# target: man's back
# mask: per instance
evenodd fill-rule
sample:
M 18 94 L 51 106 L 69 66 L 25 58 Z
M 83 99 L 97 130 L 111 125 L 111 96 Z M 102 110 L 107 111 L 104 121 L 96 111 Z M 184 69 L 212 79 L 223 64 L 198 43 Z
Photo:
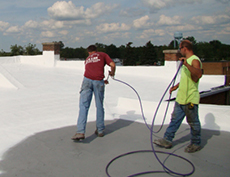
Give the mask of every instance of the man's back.
M 102 80 L 104 77 L 104 68 L 105 64 L 109 65 L 109 64 L 114 61 L 105 53 L 103 52 L 94 52 L 90 55 L 89 55 L 85 61 L 85 71 L 84 76 L 87 78 L 94 80 Z

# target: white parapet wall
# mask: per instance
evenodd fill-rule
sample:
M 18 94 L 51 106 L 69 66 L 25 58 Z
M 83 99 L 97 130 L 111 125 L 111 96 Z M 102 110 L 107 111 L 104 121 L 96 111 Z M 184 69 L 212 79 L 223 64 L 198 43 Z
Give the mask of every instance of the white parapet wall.
M 16 63 L 19 63 L 20 61 L 19 57 L 17 56 L 13 56 L 9 57 L 0 57 L 0 64 Z
M 42 55 L 32 56 L 20 56 L 20 61 L 22 64 L 26 64 L 42 66 L 49 67 L 54 67 L 56 63 L 57 62 L 55 61 L 60 59 L 60 55 L 54 55 L 54 51 L 43 51 L 43 54 Z
M 11 64 L 16 63 L 25 64 L 43 67 L 57 67 L 70 68 L 75 69 L 84 70 L 84 61 L 60 61 L 60 55 L 54 54 L 54 51 L 43 51 L 43 55 L 29 56 L 20 56 L 4 57 L 0 57 L 0 88 L 22 88 L 23 86 L 16 82 L 13 77 L 11 77 L 7 70 L 4 67 L 5 64 Z M 141 77 L 156 77 L 160 80 L 167 77 L 169 82 L 171 80 L 178 69 L 180 62 L 172 61 L 166 61 L 164 66 L 118 66 L 116 70 L 116 75 L 119 79 L 119 75 L 123 74 Z M 207 75 L 203 75 L 200 81 L 200 91 L 208 90 L 213 87 L 219 86 L 224 84 L 225 79 L 224 75 L 212 76 Z M 107 67 L 105 68 L 106 76 L 109 69 L 111 68 Z M 177 79 L 181 76 L 179 71 Z M 159 73 L 163 73 L 160 76 Z
M 43 54 L 41 55 L 33 55 L 27 56 L 21 55 L 17 56 L 5 57 L 0 57 L 0 64 L 3 65 L 1 64 L 18 63 L 34 65 L 49 67 L 54 67 L 56 65 L 56 61 L 60 60 L 60 55 L 56 55 L 55 56 L 54 51 L 43 51 Z
M 42 55 L 24 56 L 18 56 L 4 57 L 0 57 L 0 88 L 11 88 L 15 89 L 22 88 L 23 86 L 16 82 L 16 81 L 4 67 L 5 64 L 13 64 L 18 63 L 32 65 L 44 67 L 53 67 L 56 65 L 56 61 L 58 61 L 60 60 L 60 56 L 59 54 L 57 55 L 54 54 L 54 51 L 43 51 L 43 53 Z

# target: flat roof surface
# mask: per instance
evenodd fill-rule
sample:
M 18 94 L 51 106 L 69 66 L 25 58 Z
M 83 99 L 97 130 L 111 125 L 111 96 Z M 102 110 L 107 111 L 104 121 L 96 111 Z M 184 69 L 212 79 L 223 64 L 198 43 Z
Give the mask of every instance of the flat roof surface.
M 84 61 L 72 62 L 58 62 L 56 67 L 47 67 L 18 63 L 8 63 L 8 56 L 2 63 L 0 69 L 0 135 L 0 155 L 0 177 L 77 177 L 106 177 L 106 167 L 112 159 L 125 153 L 143 150 L 151 151 L 150 131 L 145 125 L 141 113 L 137 95 L 125 85 L 110 79 L 110 84 L 106 86 L 105 105 L 106 134 L 102 139 L 94 135 L 95 127 L 95 104 L 93 100 L 89 111 L 86 138 L 83 142 L 72 142 L 71 137 L 76 133 L 76 123 L 79 110 L 79 93 L 83 75 Z M 185 120 L 175 136 L 173 149 L 163 149 L 154 145 L 155 151 L 172 152 L 191 161 L 195 168 L 193 176 L 214 176 L 230 176 L 229 159 L 230 155 L 229 146 L 230 142 L 229 129 L 230 121 L 229 117 L 230 113 L 229 106 L 208 105 L 203 104 L 199 106 L 199 115 L 202 128 L 202 150 L 193 154 L 184 153 L 184 149 L 190 142 L 190 130 Z M 136 89 L 141 96 L 147 124 L 151 124 L 153 114 L 166 87 L 171 80 L 176 68 L 176 63 L 170 63 L 163 67 L 117 67 L 116 78 L 126 82 Z M 161 173 L 164 169 L 152 152 L 143 152 L 119 158 L 110 165 L 108 169 L 109 175 L 113 177 L 122 177 L 145 171 L 160 171 L 160 172 L 143 176 L 169 176 L 173 174 Z M 159 157 L 169 169 L 178 173 L 188 174 L 194 169 L 187 161 L 160 153 Z M 206 90 L 223 84 L 224 80 L 223 76 L 211 76 L 203 75 L 200 85 L 201 90 Z M 170 104 L 163 129 L 159 134 L 154 135 L 154 139 L 162 136 L 170 120 L 174 104 Z M 163 102 L 154 125 L 161 125 L 167 102 Z
M 23 177 L 42 177 L 46 176 L 53 177 L 61 177 L 65 176 L 72 177 L 106 177 L 106 167 L 111 160 L 120 155 L 134 151 L 147 150 L 151 150 L 150 132 L 144 124 L 126 120 L 118 119 L 106 121 L 105 137 L 98 137 L 94 134 L 95 128 L 95 122 L 90 122 L 87 124 L 86 139 L 79 142 L 72 141 L 71 138 L 75 133 L 77 127 L 71 126 L 41 132 L 27 138 L 23 141 L 11 148 L 4 154 L 3 159 L 0 163 L 0 170 L 4 172 L 0 177 L 10 177 L 14 176 Z M 154 145 L 155 151 L 161 151 L 169 153 L 173 153 L 187 159 L 194 165 L 195 169 L 191 176 L 213 177 L 220 176 L 229 176 L 230 172 L 230 133 L 223 131 L 217 131 L 202 129 L 202 149 L 195 153 L 185 153 L 184 148 L 189 144 L 190 138 L 190 130 L 188 125 L 182 124 L 180 128 L 177 132 L 173 144 L 173 148 L 169 149 L 165 149 Z M 157 160 L 153 152 L 140 152 L 119 158 L 111 163 L 107 171 L 110 176 L 114 177 L 129 176 L 138 173 L 148 171 L 165 171 Z M 161 160 L 169 169 L 178 173 L 186 174 L 193 171 L 192 165 L 180 158 L 168 154 L 156 153 Z M 159 172 L 143 175 L 146 176 L 170 176 L 170 174 Z M 167 125 L 165 125 L 159 134 L 154 134 L 154 139 L 162 137 Z M 155 126 L 153 130 L 157 130 L 160 126 Z

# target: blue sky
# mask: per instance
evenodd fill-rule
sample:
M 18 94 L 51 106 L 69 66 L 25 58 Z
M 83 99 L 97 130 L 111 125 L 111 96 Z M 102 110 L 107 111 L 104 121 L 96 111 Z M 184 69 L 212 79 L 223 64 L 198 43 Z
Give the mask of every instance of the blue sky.
M 203 41 L 208 42 L 212 40 L 218 40 L 225 44 L 230 44 L 230 0 L 122 0 L 104 0 L 100 1 L 92 0 L 77 0 L 67 1 L 45 0 L 14 0 L 6 1 L 0 0 L 1 4 L 0 9 L 0 50 L 10 51 L 10 46 L 15 44 L 24 46 L 30 43 L 35 44 L 41 50 L 43 42 L 62 41 L 66 47 L 86 47 L 97 42 L 102 43 L 107 45 L 114 44 L 118 47 L 132 41 L 134 46 L 144 46 L 149 40 L 155 45 L 168 45 L 174 36 L 174 33 L 178 31 L 183 33 L 183 37 L 194 36 L 197 42 Z

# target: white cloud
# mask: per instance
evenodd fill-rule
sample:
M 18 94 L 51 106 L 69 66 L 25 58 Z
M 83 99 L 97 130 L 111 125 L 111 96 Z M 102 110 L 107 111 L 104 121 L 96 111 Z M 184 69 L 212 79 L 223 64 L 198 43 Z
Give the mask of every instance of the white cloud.
M 97 35 L 94 31 L 90 30 L 89 32 L 88 30 L 83 32 L 85 33 L 83 35 L 83 33 L 79 35 L 83 37 L 85 36 L 90 37 L 96 37 Z
M 226 27 L 220 31 L 217 32 L 217 34 L 224 35 L 230 35 L 230 26 L 228 26 Z
M 161 9 L 169 7 L 176 6 L 178 4 L 190 4 L 198 2 L 202 2 L 202 0 L 142 0 L 143 4 L 150 9 L 150 12 L 154 13 L 160 10 Z
M 39 36 L 34 34 L 40 33 L 40 36 L 43 37 L 54 37 L 59 35 L 63 35 L 65 36 L 69 33 L 67 29 L 66 31 L 66 27 L 68 29 L 70 25 L 65 25 L 63 21 L 56 21 L 52 19 L 50 20 L 46 20 L 39 22 L 31 20 L 27 21 L 21 29 L 23 35 L 26 35 L 27 39 L 28 37 L 33 39 Z
M 58 29 L 66 27 L 65 26 L 63 21 L 48 20 L 45 20 L 41 22 L 40 27 L 40 28 L 45 29 Z
M 55 36 L 53 32 L 51 31 L 44 31 L 41 33 L 41 37 L 46 37 L 50 38 Z
M 230 16 L 226 15 L 219 15 L 215 16 L 201 16 L 193 17 L 192 20 L 197 24 L 207 25 L 210 24 L 208 25 L 212 24 L 210 25 L 215 24 L 219 24 L 223 23 L 230 22 Z
M 230 32 L 230 26 L 229 26 L 224 29 L 225 30 L 229 32 Z
M 52 28 L 56 29 L 59 28 L 57 29 L 62 28 L 64 27 L 64 22 L 62 21 L 55 21 L 52 27 Z
M 215 21 L 215 17 L 209 16 L 196 16 L 198 17 L 193 17 L 192 19 L 195 23 L 200 24 L 214 24 L 216 20 Z
M 186 35 L 203 36 L 202 40 L 209 41 L 213 34 L 218 34 L 221 42 L 229 44 L 229 39 L 230 9 L 228 4 L 229 0 L 212 0 L 212 3 L 202 0 L 147 0 L 121 1 L 91 1 L 53 0 L 42 5 L 40 1 L 31 0 L 35 3 L 39 3 L 35 6 L 44 7 L 41 9 L 30 10 L 26 11 L 17 6 L 18 10 L 23 13 L 16 19 L 12 18 L 17 15 L 15 10 L 2 14 L 0 21 L 0 35 L 7 35 L 7 45 L 10 46 L 10 41 L 15 41 L 19 44 L 30 41 L 41 41 L 39 42 L 60 40 L 64 41 L 66 46 L 74 46 L 72 45 L 86 46 L 90 43 L 97 42 L 107 42 L 104 44 L 109 44 L 113 43 L 117 45 L 124 44 L 131 40 L 136 45 L 141 45 L 151 39 L 156 44 L 162 44 L 161 38 L 167 44 L 171 35 L 172 39 L 174 32 L 179 31 Z M 5 45 L 2 39 L 0 47 L 5 48 Z M 7 10 L 5 6 L 1 6 L 2 10 Z M 154 15 L 148 12 L 158 12 Z M 19 0 L 18 3 L 22 2 Z
M 80 20 L 66 21 L 65 20 L 65 24 L 72 25 L 77 25 L 82 24 L 87 25 L 91 25 L 92 23 L 90 19 L 82 19 Z
M 0 31 L 4 31 L 9 25 L 9 23 L 8 22 L 0 21 Z
M 59 34 L 63 35 L 67 35 L 69 32 L 66 30 L 61 30 L 63 31 L 59 31 Z
M 148 22 L 150 18 L 149 17 L 147 14 L 146 16 L 144 16 L 140 18 L 133 21 L 133 26 L 136 28 L 145 28 L 150 26 L 152 24 Z
M 106 35 L 101 36 L 100 38 L 96 38 L 98 42 L 99 39 L 102 43 L 112 44 L 111 43 L 117 42 L 117 39 L 119 39 L 119 41 L 123 41 L 123 40 L 126 41 L 122 44 L 124 44 L 128 41 L 130 40 L 130 33 L 128 32 L 113 32 L 115 33 L 110 33 Z M 122 42 L 118 42 L 120 43 Z
M 168 27 L 167 28 L 166 30 L 174 32 L 179 31 L 185 32 L 188 31 L 195 31 L 202 30 L 204 29 L 200 26 L 193 25 L 189 24 L 184 24 L 186 25 L 180 25 Z
M 167 6 L 167 4 L 172 2 L 172 0 L 142 0 L 144 4 L 145 4 L 155 9 L 159 9 L 163 8 Z
M 90 8 L 87 8 L 85 11 L 83 6 L 77 7 L 72 3 L 72 1 L 67 2 L 65 1 L 57 1 L 57 2 L 53 4 L 54 5 L 48 8 L 48 13 L 51 18 L 58 20 L 72 20 L 89 19 L 95 18 L 106 13 L 111 12 L 111 10 L 112 10 L 118 6 L 116 5 L 109 6 L 102 2 L 99 2 L 95 4 Z
M 17 26 L 13 26 L 9 27 L 6 31 L 6 33 L 19 33 L 20 32 L 20 28 Z
M 226 4 L 230 3 L 230 0 L 217 0 L 215 1 L 220 2 Z
M 181 23 L 182 22 L 180 22 L 182 18 L 178 16 L 169 17 L 164 15 L 161 15 L 159 20 L 158 23 L 160 25 L 177 25 Z
M 39 23 L 35 21 L 31 20 L 30 20 L 26 22 L 24 26 L 28 28 L 37 28 L 39 25 Z
M 130 17 L 141 16 L 146 13 L 145 12 L 142 8 L 141 10 L 138 6 L 138 8 L 128 8 L 124 10 L 122 10 L 120 11 L 120 15 L 126 17 Z
M 106 32 L 104 33 L 109 32 L 122 31 L 126 31 L 130 29 L 130 26 L 129 26 L 124 23 L 121 24 L 121 25 L 118 23 L 109 23 L 111 24 L 107 23 L 103 23 L 105 24 L 102 24 L 96 27 L 96 29 L 100 32 L 98 33 Z
M 90 8 L 87 8 L 85 12 L 86 18 L 95 18 L 99 16 L 110 12 L 119 5 L 115 5 L 117 4 L 111 6 L 107 5 L 106 6 L 103 2 L 99 2 L 95 4 Z
M 80 19 L 83 18 L 84 14 L 84 8 L 83 6 L 77 7 L 72 3 L 72 1 L 67 2 L 65 1 L 57 1 L 57 2 L 52 5 L 54 6 L 49 7 L 47 11 L 48 11 L 49 16 L 55 19 L 64 20 Z
M 155 29 L 155 35 L 160 36 L 164 36 L 165 35 L 165 31 L 161 29 L 157 29 L 156 31 Z
M 165 35 L 165 31 L 161 29 L 155 29 L 157 30 L 151 29 L 147 29 L 149 30 L 144 30 L 142 34 L 141 34 L 139 38 L 146 39 L 148 39 L 154 36 L 164 36 Z

